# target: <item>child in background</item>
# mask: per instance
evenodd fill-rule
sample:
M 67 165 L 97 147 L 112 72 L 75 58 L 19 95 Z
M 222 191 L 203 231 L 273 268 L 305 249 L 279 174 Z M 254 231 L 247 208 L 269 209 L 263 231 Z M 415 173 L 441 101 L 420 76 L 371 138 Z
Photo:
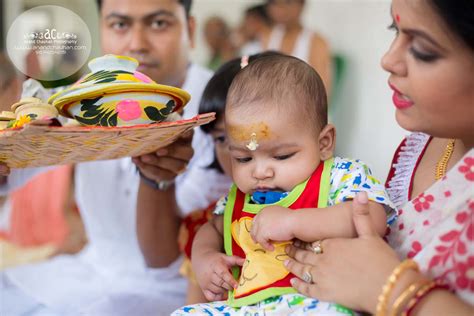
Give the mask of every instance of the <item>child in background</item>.
M 224 299 L 228 290 L 228 302 L 216 302 L 184 307 L 173 314 L 178 315 L 199 312 L 209 314 L 244 315 L 255 313 L 282 315 L 299 313 L 309 315 L 345 315 L 354 313 L 341 306 L 298 295 L 291 285 L 292 276 L 283 265 L 287 258 L 285 247 L 294 240 L 312 242 L 326 238 L 355 236 L 349 200 L 361 191 L 367 192 L 370 202 L 370 213 L 380 235 L 385 234 L 387 217 L 386 210 L 391 211 L 391 205 L 380 182 L 373 178 L 368 167 L 359 161 L 332 156 L 335 145 L 335 127 L 327 123 L 327 98 L 321 78 L 309 65 L 299 59 L 281 54 L 274 54 L 259 59 L 249 64 L 236 76 L 229 90 L 225 114 L 226 133 L 231 158 L 233 185 L 227 197 L 223 214 L 219 212 L 198 231 L 193 246 L 192 264 L 199 284 L 208 300 L 214 301 Z M 311 274 L 305 273 L 304 282 L 313 283 Z M 314 253 L 322 253 L 322 246 L 315 246 Z M 229 271 L 233 267 L 233 276 Z

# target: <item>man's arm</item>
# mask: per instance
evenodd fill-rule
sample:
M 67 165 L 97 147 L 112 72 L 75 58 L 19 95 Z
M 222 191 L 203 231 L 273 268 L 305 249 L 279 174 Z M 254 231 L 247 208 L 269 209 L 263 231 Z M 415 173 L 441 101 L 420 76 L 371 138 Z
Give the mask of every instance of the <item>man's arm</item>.
M 137 238 L 146 262 L 149 267 L 165 267 L 169 265 L 179 257 L 178 234 L 180 222 L 179 209 L 177 205 L 174 185 L 158 188 L 153 187 L 148 183 L 153 182 L 173 181 L 186 167 L 193 154 L 193 150 L 191 146 L 192 133 L 182 137 L 174 143 L 153 153 L 132 159 L 139 169 L 142 177 L 139 188 L 137 200 Z

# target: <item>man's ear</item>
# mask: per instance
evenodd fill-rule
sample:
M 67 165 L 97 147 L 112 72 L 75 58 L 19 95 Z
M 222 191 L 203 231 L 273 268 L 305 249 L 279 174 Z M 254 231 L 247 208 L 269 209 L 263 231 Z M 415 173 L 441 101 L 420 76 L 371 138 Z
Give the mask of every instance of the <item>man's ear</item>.
M 196 23 L 195 19 L 193 16 L 189 16 L 187 19 L 188 36 L 189 36 L 190 43 L 191 48 L 195 48 L 195 39 Z
M 319 143 L 320 157 L 322 161 L 329 159 L 333 157 L 335 148 L 336 140 L 336 131 L 334 125 L 330 124 L 327 124 L 322 130 L 319 135 L 319 140 L 318 138 Z

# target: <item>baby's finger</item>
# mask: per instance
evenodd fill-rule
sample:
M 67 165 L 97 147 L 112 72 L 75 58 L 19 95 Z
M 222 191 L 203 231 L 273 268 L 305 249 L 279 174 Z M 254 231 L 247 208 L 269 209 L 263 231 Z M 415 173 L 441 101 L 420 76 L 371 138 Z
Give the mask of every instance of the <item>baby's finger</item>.
M 269 251 L 274 251 L 274 247 L 270 240 L 263 238 L 257 242 L 266 250 Z
M 226 273 L 227 274 L 222 275 L 222 277 L 226 285 L 230 286 L 229 287 L 225 287 L 229 290 L 231 290 L 237 288 L 238 284 L 238 283 L 230 272 Z
M 228 290 L 224 286 L 224 281 L 220 276 L 213 274 L 211 277 L 211 283 L 206 288 L 216 294 L 223 293 Z
M 223 299 L 223 294 L 217 293 L 213 293 L 213 292 L 208 290 L 204 290 L 203 293 L 208 301 L 218 301 Z
M 224 259 L 229 269 L 230 268 L 234 266 L 241 266 L 245 263 L 245 259 L 238 256 L 226 256 Z

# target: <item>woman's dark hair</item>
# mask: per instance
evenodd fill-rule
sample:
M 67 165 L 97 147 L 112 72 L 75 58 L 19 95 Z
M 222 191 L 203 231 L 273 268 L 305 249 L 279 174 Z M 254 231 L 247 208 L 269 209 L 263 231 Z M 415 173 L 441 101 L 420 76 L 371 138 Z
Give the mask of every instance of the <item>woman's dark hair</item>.
M 246 9 L 245 11 L 245 15 L 248 16 L 252 15 L 258 17 L 268 25 L 272 24 L 271 18 L 269 16 L 267 12 L 267 9 L 265 4 L 260 4 L 258 5 L 252 6 Z
M 207 124 L 199 126 L 204 133 L 209 134 L 214 130 L 217 122 L 222 119 L 225 112 L 225 108 L 227 99 L 227 94 L 233 80 L 240 71 L 242 58 L 239 57 L 231 60 L 222 65 L 214 74 L 207 84 L 200 101 L 198 113 L 201 114 L 211 112 L 216 112 L 216 119 Z M 272 51 L 265 52 L 249 56 L 247 61 L 250 63 L 255 60 L 267 56 L 272 56 L 280 53 Z M 215 157 L 214 161 L 207 167 L 215 169 L 223 174 L 223 170 Z
M 178 0 L 179 3 L 184 6 L 185 12 L 187 17 L 189 17 L 192 4 L 192 0 Z M 96 0 L 97 4 L 97 6 L 100 12 L 102 5 L 103 0 Z
M 429 2 L 434 9 L 445 22 L 452 32 L 457 36 L 469 47 L 474 51 L 474 0 L 430 0 Z

